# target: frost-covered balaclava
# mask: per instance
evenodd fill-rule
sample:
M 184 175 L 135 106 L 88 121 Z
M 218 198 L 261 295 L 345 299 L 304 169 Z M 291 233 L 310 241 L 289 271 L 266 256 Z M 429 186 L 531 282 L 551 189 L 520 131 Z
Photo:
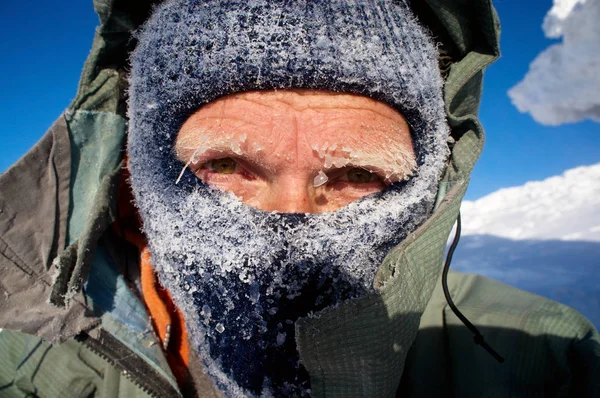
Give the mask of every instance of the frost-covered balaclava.
M 390 248 L 398 244 L 430 215 L 447 154 L 447 129 L 435 46 L 404 1 L 362 0 L 213 0 L 171 0 L 159 6 L 138 34 L 139 44 L 132 57 L 129 108 L 129 156 L 132 187 L 159 280 L 172 293 L 175 303 L 183 312 L 192 341 L 208 374 L 226 396 L 309 396 L 311 383 L 300 361 L 295 342 L 295 324 L 298 319 L 373 291 L 374 274 Z M 411 126 L 418 168 L 410 179 L 395 183 L 379 194 L 369 195 L 334 212 L 321 214 L 285 214 L 261 211 L 245 205 L 232 195 L 211 188 L 196 178 L 174 154 L 174 141 L 183 121 L 204 104 L 228 94 L 253 90 L 291 88 L 319 89 L 365 95 L 384 102 L 401 112 Z M 242 139 L 230 145 L 247 145 Z

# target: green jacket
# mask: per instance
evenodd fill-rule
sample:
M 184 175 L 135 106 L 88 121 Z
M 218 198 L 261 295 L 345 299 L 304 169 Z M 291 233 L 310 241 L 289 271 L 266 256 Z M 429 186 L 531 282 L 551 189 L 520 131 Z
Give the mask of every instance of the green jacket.
M 149 15 L 151 2 L 124 0 L 93 0 L 101 21 L 74 101 L 36 146 L 0 178 L 0 328 L 0 397 L 136 397 L 219 396 L 194 360 L 190 369 L 196 383 L 190 390 L 180 391 L 155 336 L 139 294 L 135 249 L 107 228 L 116 216 L 116 195 L 124 154 L 127 55 L 134 45 L 131 34 Z M 413 3 L 420 18 L 429 26 L 441 46 L 440 66 L 446 78 L 444 93 L 449 124 L 452 129 L 452 154 L 440 185 L 435 212 L 428 221 L 387 255 L 376 276 L 377 292 L 298 322 L 297 340 L 301 358 L 309 373 L 314 397 L 469 396 L 543 397 L 550 396 L 600 397 L 600 336 L 587 320 L 568 307 L 478 276 L 453 273 L 448 277 L 451 294 L 459 308 L 480 329 L 488 342 L 507 360 L 501 365 L 473 342 L 473 337 L 448 307 L 439 284 L 446 241 L 456 218 L 472 169 L 482 150 L 484 135 L 477 117 L 484 68 L 498 57 L 498 22 L 490 0 L 427 0 Z M 416 300 L 403 300 L 408 294 Z

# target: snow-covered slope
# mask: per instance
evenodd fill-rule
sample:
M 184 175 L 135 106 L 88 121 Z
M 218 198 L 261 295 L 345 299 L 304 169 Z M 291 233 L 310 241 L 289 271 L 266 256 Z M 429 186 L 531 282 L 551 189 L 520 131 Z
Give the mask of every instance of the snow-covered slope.
M 564 174 L 541 181 L 529 182 L 522 186 L 502 189 L 475 201 L 465 201 L 461 208 L 463 227 L 463 235 L 492 235 L 512 239 L 600 241 L 600 164 L 585 166 L 567 170 Z
M 463 236 L 452 261 L 452 268 L 461 271 L 481 274 L 520 288 L 566 304 L 580 311 L 600 329 L 600 164 L 571 169 L 559 176 L 552 177 L 542 181 L 530 182 L 522 186 L 502 189 L 478 200 L 462 202 Z
M 600 242 L 584 242 L 549 240 L 514 240 L 484 235 L 464 236 L 455 253 L 452 263 L 452 268 L 458 271 L 481 274 L 524 290 L 541 295 L 570 306 L 581 312 L 600 329 Z

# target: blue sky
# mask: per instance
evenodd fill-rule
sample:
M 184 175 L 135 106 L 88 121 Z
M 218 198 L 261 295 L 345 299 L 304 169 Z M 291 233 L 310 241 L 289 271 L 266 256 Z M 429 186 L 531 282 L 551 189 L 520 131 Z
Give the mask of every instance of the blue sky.
M 552 5 L 552 0 L 517 1 L 513 0 L 496 0 L 494 3 L 499 14 L 502 25 L 501 47 L 502 57 L 489 68 L 485 76 L 484 92 L 480 114 L 481 121 L 486 131 L 486 143 L 483 154 L 474 171 L 467 199 L 472 200 L 503 187 L 520 185 L 530 180 L 539 180 L 562 173 L 566 169 L 600 162 L 600 124 L 588 121 L 554 127 L 541 125 L 534 121 L 529 114 L 520 114 L 511 103 L 506 91 L 521 80 L 527 72 L 530 63 L 538 53 L 556 41 L 545 39 L 541 26 L 545 15 Z
M 502 58 L 490 67 L 485 77 L 484 95 L 481 110 L 481 119 L 487 134 L 486 146 L 482 157 L 475 169 L 467 198 L 473 200 L 504 187 L 520 185 L 531 180 L 538 180 L 561 173 L 566 169 L 600 162 L 600 123 L 584 122 L 556 127 L 546 127 L 535 122 L 529 115 L 519 113 L 508 98 L 506 91 L 522 79 L 535 56 L 553 42 L 544 37 L 541 26 L 545 14 L 552 6 L 551 0 L 533 0 L 525 2 L 513 0 L 496 0 L 495 4 L 502 23 Z M 2 127 L 0 131 L 0 171 L 4 171 L 30 148 L 42 135 L 74 97 L 81 68 L 89 51 L 98 19 L 93 10 L 91 0 L 67 2 L 50 2 L 34 0 L 26 3 L 4 2 L 0 18 L 0 51 L 3 55 L 0 65 L 0 84 L 2 91 L 0 98 L 0 119 Z

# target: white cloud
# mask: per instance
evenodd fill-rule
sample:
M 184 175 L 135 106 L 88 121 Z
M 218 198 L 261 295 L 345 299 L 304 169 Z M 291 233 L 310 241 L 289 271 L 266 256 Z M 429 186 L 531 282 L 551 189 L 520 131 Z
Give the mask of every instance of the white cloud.
M 475 201 L 464 201 L 461 208 L 464 235 L 477 235 L 484 234 L 513 239 L 600 241 L 600 163 L 595 165 L 580 167 L 568 170 L 564 174 L 541 181 L 529 182 L 522 186 L 502 189 Z
M 553 6 L 547 14 L 542 27 L 547 38 L 560 38 L 563 34 L 565 22 L 572 12 L 575 7 L 586 2 L 586 0 L 554 0 Z
M 550 38 L 562 38 L 562 42 L 551 46 L 541 52 L 531 64 L 528 72 L 522 81 L 509 90 L 508 94 L 515 106 L 523 113 L 529 112 L 537 122 L 548 125 L 555 125 L 589 119 L 600 122 L 600 47 L 600 0 L 554 0 L 554 5 L 545 17 L 543 28 L 545 35 Z

